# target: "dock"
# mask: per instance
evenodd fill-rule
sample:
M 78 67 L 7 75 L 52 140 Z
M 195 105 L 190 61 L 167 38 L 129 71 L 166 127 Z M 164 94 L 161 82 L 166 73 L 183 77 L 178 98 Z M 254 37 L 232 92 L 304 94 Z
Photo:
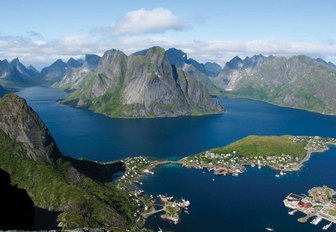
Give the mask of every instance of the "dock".
M 315 187 L 308 191 L 309 195 L 308 196 L 303 194 L 300 195 L 291 193 L 283 200 L 284 205 L 293 211 L 289 211 L 289 215 L 293 215 L 297 211 L 298 211 L 306 215 L 306 216 L 298 219 L 299 222 L 306 222 L 310 218 L 314 217 L 315 218 L 309 222 L 313 225 L 317 225 L 323 220 L 330 222 L 322 228 L 326 231 L 332 224 L 336 224 L 336 199 L 332 197 L 334 197 L 336 192 L 332 189 L 325 186 L 321 187 Z

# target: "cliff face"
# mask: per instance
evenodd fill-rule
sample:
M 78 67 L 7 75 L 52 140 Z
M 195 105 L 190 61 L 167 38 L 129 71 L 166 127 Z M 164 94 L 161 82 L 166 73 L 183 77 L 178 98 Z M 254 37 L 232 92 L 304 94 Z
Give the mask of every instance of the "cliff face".
M 214 63 L 207 63 L 203 64 L 196 61 L 187 57 L 187 54 L 182 51 L 175 48 L 169 48 L 166 53 L 169 60 L 171 64 L 175 66 L 178 70 L 180 69 L 204 85 L 212 95 L 220 95 L 221 90 L 210 80 L 209 76 L 217 76 L 221 70 L 221 68 L 218 64 Z
M 31 159 L 41 161 L 52 163 L 55 160 L 61 156 L 61 154 L 47 128 L 35 112 L 26 104 L 25 100 L 13 94 L 8 94 L 0 100 L 0 129 L 6 133 L 10 138 L 17 142 L 23 143 L 26 150 L 27 154 Z
M 216 113 L 223 112 L 222 107 L 214 100 L 209 95 L 208 91 L 199 83 L 181 70 L 177 70 L 168 60 L 165 50 L 159 47 L 154 47 L 127 57 L 123 52 L 116 50 L 110 50 L 105 53 L 101 60 L 95 73 L 83 79 L 83 85 L 71 96 L 62 102 L 79 107 L 87 108 L 97 112 L 116 117 L 167 117 L 185 115 Z

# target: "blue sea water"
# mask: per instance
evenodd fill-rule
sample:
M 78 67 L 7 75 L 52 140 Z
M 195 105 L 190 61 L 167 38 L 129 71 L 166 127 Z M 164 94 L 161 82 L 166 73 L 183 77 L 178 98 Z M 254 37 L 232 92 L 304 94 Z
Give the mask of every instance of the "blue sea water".
M 130 156 L 146 155 L 161 158 L 178 158 L 211 148 L 226 145 L 251 134 L 260 135 L 314 135 L 336 137 L 336 117 L 318 114 L 305 111 L 276 106 L 262 102 L 244 99 L 220 99 L 221 104 L 228 110 L 226 114 L 197 117 L 160 118 L 156 119 L 116 119 L 60 104 L 56 101 L 67 96 L 64 92 L 53 89 L 38 87 L 33 87 L 21 90 L 17 93 L 24 98 L 41 117 L 51 132 L 62 152 L 67 155 L 101 161 L 114 160 Z M 275 178 L 275 172 L 265 168 L 261 170 L 248 168 L 246 173 L 237 177 L 217 177 L 210 173 L 192 169 L 185 169 L 178 167 L 163 167 L 156 170 L 156 175 L 145 179 L 143 189 L 149 193 L 156 194 L 165 193 L 191 200 L 190 214 L 183 214 L 181 223 L 175 225 L 162 221 L 157 215 L 150 218 L 146 225 L 154 229 L 160 227 L 165 230 L 180 231 L 265 231 L 265 227 L 270 223 L 278 231 L 321 231 L 322 225 L 301 224 L 296 221 L 298 215 L 290 217 L 282 203 L 283 198 L 290 192 L 304 193 L 311 187 L 325 184 L 336 189 L 336 153 L 336 149 L 332 147 L 329 151 L 322 154 L 315 154 L 301 171 L 292 173 L 280 178 Z

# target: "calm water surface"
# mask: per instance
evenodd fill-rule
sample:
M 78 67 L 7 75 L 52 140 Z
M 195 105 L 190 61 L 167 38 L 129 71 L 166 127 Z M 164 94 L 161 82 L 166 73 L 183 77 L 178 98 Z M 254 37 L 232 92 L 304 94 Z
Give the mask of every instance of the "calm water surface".
M 110 118 L 84 110 L 58 104 L 56 100 L 68 96 L 64 92 L 48 88 L 35 87 L 21 90 L 18 94 L 26 99 L 33 108 L 41 117 L 50 130 L 58 145 L 64 154 L 101 161 L 115 160 L 129 156 L 145 155 L 162 158 L 178 158 L 214 147 L 223 146 L 251 134 L 262 135 L 314 135 L 336 137 L 336 117 L 276 106 L 261 102 L 243 99 L 220 99 L 221 104 L 228 110 L 225 114 L 200 117 L 189 117 L 127 120 Z M 302 171 L 293 173 L 280 178 L 274 178 L 275 172 L 268 169 L 257 170 L 249 167 L 247 172 L 238 177 L 216 177 L 210 173 L 199 170 L 165 167 L 156 170 L 156 175 L 145 179 L 143 189 L 149 193 L 156 194 L 165 193 L 191 200 L 190 214 L 182 214 L 182 223 L 175 225 L 159 220 L 159 216 L 154 216 L 149 219 L 147 225 L 155 229 L 159 227 L 175 231 L 265 231 L 265 226 L 271 223 L 277 231 L 322 231 L 322 222 L 318 227 L 310 224 L 300 224 L 296 220 L 299 215 L 289 216 L 286 209 L 282 203 L 283 198 L 290 192 L 304 193 L 311 187 L 324 184 L 336 188 L 336 153 L 336 149 L 333 148 L 326 153 L 314 155 Z

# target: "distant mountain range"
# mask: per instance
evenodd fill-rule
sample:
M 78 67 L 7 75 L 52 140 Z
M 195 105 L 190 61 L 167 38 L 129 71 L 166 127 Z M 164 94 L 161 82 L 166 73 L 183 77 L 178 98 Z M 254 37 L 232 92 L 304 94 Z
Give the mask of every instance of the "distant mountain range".
M 235 57 L 226 63 L 223 68 L 218 63 L 201 63 L 188 57 L 186 53 L 179 49 L 171 48 L 164 52 L 161 60 L 153 60 L 148 55 L 149 49 L 140 51 L 128 56 L 115 50 L 108 61 L 96 55 L 89 54 L 83 59 L 70 58 L 66 63 L 60 59 L 38 72 L 33 66 L 25 67 L 17 58 L 10 62 L 6 60 L 0 61 L 0 83 L 4 88 L 0 87 L 0 95 L 5 92 L 5 88 L 10 87 L 37 85 L 47 85 L 75 93 L 63 103 L 86 108 L 112 116 L 123 117 L 145 117 L 172 116 L 196 114 L 205 114 L 213 112 L 218 112 L 219 108 L 210 99 L 207 95 L 251 98 L 285 106 L 304 109 L 329 114 L 336 114 L 336 105 L 334 92 L 336 65 L 319 58 L 315 59 L 302 55 L 290 57 L 281 57 L 257 55 L 245 58 Z M 158 74 L 158 82 L 152 83 L 150 79 L 151 73 Z M 156 89 L 163 92 L 162 97 L 155 94 Z M 138 93 L 132 92 L 132 88 Z M 121 63 L 117 60 L 122 59 Z
M 14 87 L 19 86 L 24 86 L 33 85 L 38 83 L 38 77 L 39 73 L 32 65 L 27 68 L 20 62 L 18 58 L 17 58 L 9 62 L 5 59 L 6 60 L 0 60 L 0 83 L 4 86 Z
M 280 57 L 256 55 L 251 58 L 247 57 L 243 60 L 238 57 L 233 58 L 231 61 L 227 62 L 221 73 L 214 79 L 214 83 L 219 87 L 227 91 L 227 96 L 251 98 L 268 102 L 279 105 L 319 112 L 329 114 L 336 114 L 336 93 L 334 90 L 336 87 L 336 69 L 334 64 L 325 62 L 321 59 L 315 59 L 302 55 L 290 57 Z
M 169 60 L 166 52 L 163 48 L 157 47 L 152 48 L 127 56 L 121 51 L 113 49 L 105 52 L 96 69 L 89 69 L 85 72 L 82 70 L 74 72 L 73 75 L 67 75 L 54 85 L 75 92 L 69 97 L 61 102 L 79 107 L 85 108 L 114 117 L 166 117 L 186 115 L 197 115 L 223 112 L 223 109 L 216 100 L 210 97 L 207 89 L 199 82 L 188 73 L 182 69 L 173 65 Z M 84 75 L 77 75 L 79 73 Z

